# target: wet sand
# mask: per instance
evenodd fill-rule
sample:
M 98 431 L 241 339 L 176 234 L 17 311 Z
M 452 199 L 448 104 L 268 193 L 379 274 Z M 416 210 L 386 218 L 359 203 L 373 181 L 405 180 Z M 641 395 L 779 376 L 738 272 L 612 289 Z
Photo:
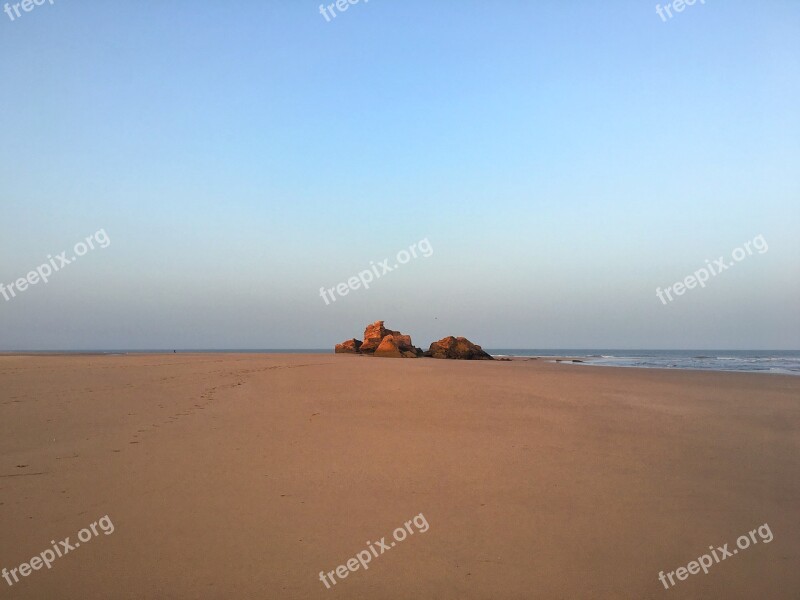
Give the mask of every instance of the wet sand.
M 11 570 L 80 530 L 108 515 L 115 531 L 97 536 L 11 586 L 0 578 L 1 598 L 417 598 L 421 599 L 642 598 L 798 598 L 800 590 L 800 378 L 776 375 L 609 368 L 535 361 L 476 362 L 384 359 L 341 355 L 170 354 L 114 356 L 0 356 L 0 568 Z M 318 577 L 346 561 L 422 512 L 428 525 L 327 589 Z M 775 539 L 755 544 L 666 590 L 658 572 L 673 572 L 724 543 L 735 549 L 737 538 L 767 523 Z

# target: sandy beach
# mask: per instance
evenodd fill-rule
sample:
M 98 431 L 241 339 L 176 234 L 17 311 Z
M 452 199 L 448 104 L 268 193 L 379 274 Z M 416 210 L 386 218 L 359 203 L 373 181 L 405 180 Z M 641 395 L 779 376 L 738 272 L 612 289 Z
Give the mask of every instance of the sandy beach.
M 114 526 L 11 585 L 0 579 L 1 598 L 434 598 L 438 599 L 623 598 L 797 598 L 800 591 L 800 435 L 800 378 L 774 375 L 590 367 L 537 360 L 502 362 L 385 359 L 330 354 L 173 354 L 108 356 L 0 356 L 0 568 L 12 570 L 103 518 Z M 327 588 L 318 573 L 334 571 L 367 547 L 420 514 L 428 524 Z M 665 589 L 658 572 L 673 572 L 723 544 L 736 549 L 737 538 L 766 524 L 773 537 L 768 543 L 756 533 L 748 547 Z

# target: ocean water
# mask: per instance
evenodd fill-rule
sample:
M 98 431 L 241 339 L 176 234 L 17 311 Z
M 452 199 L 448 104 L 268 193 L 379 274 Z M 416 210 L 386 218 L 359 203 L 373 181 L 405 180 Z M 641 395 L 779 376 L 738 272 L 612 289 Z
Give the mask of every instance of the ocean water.
M 531 356 L 544 357 L 567 356 L 580 359 L 585 364 L 604 366 L 680 369 L 775 373 L 800 375 L 800 351 L 744 350 L 628 350 L 606 349 L 494 349 L 487 351 L 494 356 Z

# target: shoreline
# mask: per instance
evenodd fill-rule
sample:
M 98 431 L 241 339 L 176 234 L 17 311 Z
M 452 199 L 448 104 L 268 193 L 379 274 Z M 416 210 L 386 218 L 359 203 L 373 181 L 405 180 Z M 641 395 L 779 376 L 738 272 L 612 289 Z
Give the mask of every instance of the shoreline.
M 691 366 L 617 364 L 601 363 L 597 361 L 612 359 L 625 360 L 633 360 L 634 356 L 625 357 L 621 356 L 575 355 L 561 355 L 539 354 L 535 355 L 513 354 L 490 354 L 498 362 L 523 362 L 537 360 L 543 362 L 557 364 L 569 364 L 607 368 L 640 369 L 662 371 L 699 371 L 721 373 L 744 373 L 770 375 L 785 375 L 791 377 L 800 377 L 800 370 L 755 368 L 725 368 L 718 366 Z M 93 351 L 28 351 L 22 352 L 10 351 L 0 352 L 0 357 L 56 357 L 95 356 L 99 357 L 122 356 L 175 356 L 208 355 L 219 354 L 225 356 L 237 355 L 252 356 L 276 356 L 280 355 L 297 356 L 305 355 L 316 356 L 325 356 L 333 353 L 328 349 L 293 350 L 277 349 L 275 350 L 187 350 L 174 352 L 159 350 Z M 798 355 L 798 367 L 800 367 L 800 351 L 773 351 Z M 712 356 L 696 356 L 691 359 L 710 359 Z M 436 360 L 429 357 L 418 357 L 421 359 Z M 742 351 L 723 351 L 714 352 L 743 352 Z M 701 352 L 695 350 L 681 352 Z M 384 360 L 380 357 L 367 357 Z

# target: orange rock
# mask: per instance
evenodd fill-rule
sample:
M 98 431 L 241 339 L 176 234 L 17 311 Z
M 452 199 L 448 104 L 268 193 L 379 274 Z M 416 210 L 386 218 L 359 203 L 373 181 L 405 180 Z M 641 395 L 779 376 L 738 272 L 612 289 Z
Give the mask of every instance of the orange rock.
M 464 337 L 457 337 L 449 336 L 431 344 L 430 348 L 424 355 L 440 359 L 479 360 L 494 360 L 492 356 L 487 353 L 479 346 L 474 344 Z
M 383 339 L 373 354 L 378 357 L 397 358 L 404 358 L 393 336 L 391 335 L 387 335 Z
M 414 348 L 410 335 L 406 335 L 395 332 L 392 336 L 399 349 L 405 351 L 413 350 Z
M 395 334 L 400 335 L 400 332 L 389 330 L 384 327 L 384 321 L 376 321 L 376 322 L 366 327 L 364 333 L 364 342 L 360 350 L 363 353 L 371 353 L 375 351 L 387 335 Z
M 384 321 L 378 321 L 367 326 L 364 333 L 364 343 L 354 339 L 335 346 L 335 353 L 377 354 L 377 350 L 381 347 L 386 338 L 390 338 L 390 342 L 383 348 L 380 356 L 415 358 L 423 354 L 421 349 L 415 347 L 410 336 L 397 331 L 387 329 L 384 325 Z
M 359 349 L 362 345 L 362 341 L 353 338 L 335 346 L 335 353 L 351 353 L 356 354 L 360 353 Z

